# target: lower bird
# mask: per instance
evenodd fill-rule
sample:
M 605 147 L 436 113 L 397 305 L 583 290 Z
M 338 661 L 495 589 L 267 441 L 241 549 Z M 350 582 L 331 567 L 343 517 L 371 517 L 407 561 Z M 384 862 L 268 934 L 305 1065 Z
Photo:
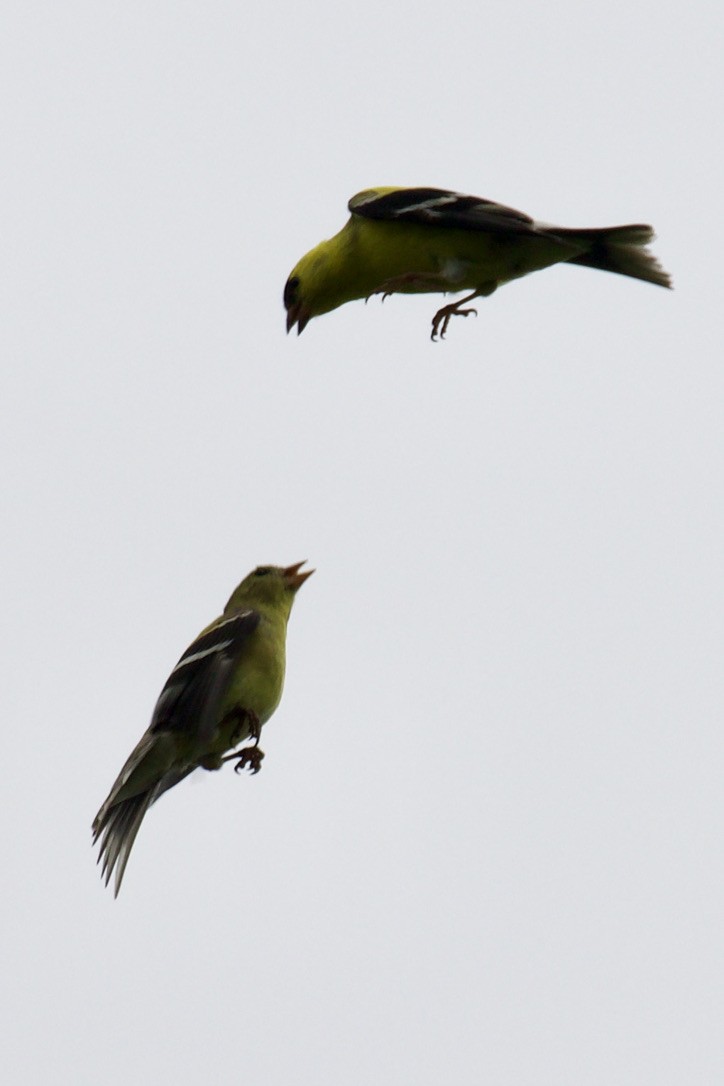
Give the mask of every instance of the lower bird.
M 289 276 L 284 291 L 288 333 L 295 325 L 300 335 L 310 320 L 353 300 L 397 293 L 470 292 L 463 298 L 438 310 L 433 317 L 431 338 L 444 337 L 451 318 L 477 312 L 465 304 L 475 298 L 489 296 L 502 284 L 562 261 L 613 272 L 670 288 L 671 279 L 646 247 L 655 238 L 652 226 L 637 224 L 595 229 L 570 229 L 537 222 L 525 214 L 489 200 L 436 188 L 383 187 L 362 191 L 349 200 L 350 219 L 341 231 L 303 256 Z
M 314 570 L 301 571 L 304 561 L 288 567 L 259 566 L 240 583 L 231 596 L 221 616 L 204 629 L 177 662 L 158 699 L 149 727 L 134 749 L 93 822 L 94 843 L 101 839 L 99 857 L 106 886 L 115 870 L 115 897 L 119 891 L 133 843 L 148 808 L 165 792 L 198 768 L 217 770 L 228 760 L 237 760 L 236 771 L 248 766 L 255 774 L 264 756 L 258 745 L 261 729 L 279 704 L 284 682 L 286 629 L 295 593 Z M 254 744 L 234 753 L 227 753 L 249 738 Z

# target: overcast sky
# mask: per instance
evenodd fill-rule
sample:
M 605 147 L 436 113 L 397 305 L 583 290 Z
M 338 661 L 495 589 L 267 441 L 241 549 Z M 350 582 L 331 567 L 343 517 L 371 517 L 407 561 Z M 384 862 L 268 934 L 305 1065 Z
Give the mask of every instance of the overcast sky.
M 3 538 L 5 660 L 2 975 L 5 1081 L 80 1086 L 138 1083 L 373 1086 L 637 1086 L 723 1082 L 722 653 L 724 629 L 722 275 L 722 3 L 607 2 L 338 3 L 7 2 L 1 17 Z M 675 292 L 583 268 L 559 266 L 507 286 L 431 344 L 435 296 L 354 303 L 311 323 L 301 338 L 285 336 L 281 289 L 299 255 L 344 225 L 348 197 L 367 186 L 443 186 L 502 201 L 549 222 L 579 227 L 650 221 Z M 318 569 L 298 595 L 289 627 L 286 693 L 264 736 L 266 759 L 258 777 L 198 773 L 162 798 L 142 826 L 118 901 L 100 884 L 89 824 L 150 716 L 170 667 L 252 566 L 304 560 Z

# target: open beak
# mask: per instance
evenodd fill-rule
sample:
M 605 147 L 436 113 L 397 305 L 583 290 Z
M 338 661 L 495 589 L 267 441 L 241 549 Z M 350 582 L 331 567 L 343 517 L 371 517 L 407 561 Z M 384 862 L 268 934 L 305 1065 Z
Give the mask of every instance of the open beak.
M 311 576 L 314 570 L 300 572 L 301 567 L 305 564 L 306 560 L 304 560 L 281 570 L 287 584 L 295 593 L 299 589 L 306 579 Z
M 300 335 L 306 326 L 310 319 L 310 314 L 306 312 L 302 303 L 298 302 L 289 306 L 287 311 L 286 326 L 287 333 L 289 333 L 296 324 L 297 326 L 297 334 Z

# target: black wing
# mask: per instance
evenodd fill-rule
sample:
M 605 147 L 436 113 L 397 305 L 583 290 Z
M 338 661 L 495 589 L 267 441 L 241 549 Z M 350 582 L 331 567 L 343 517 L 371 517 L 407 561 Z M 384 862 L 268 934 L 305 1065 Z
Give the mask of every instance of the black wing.
M 158 699 L 148 732 L 171 731 L 193 731 L 201 739 L 210 738 L 218 721 L 218 712 L 236 664 L 249 638 L 259 626 L 260 612 L 249 610 L 219 621 L 214 627 L 197 638 L 181 657 L 168 679 Z
M 347 205 L 351 212 L 362 217 L 382 221 L 400 221 L 440 227 L 497 233 L 529 235 L 538 233 L 533 219 L 519 211 L 485 199 L 436 188 L 401 188 L 380 194 L 378 190 L 369 190 L 356 194 Z

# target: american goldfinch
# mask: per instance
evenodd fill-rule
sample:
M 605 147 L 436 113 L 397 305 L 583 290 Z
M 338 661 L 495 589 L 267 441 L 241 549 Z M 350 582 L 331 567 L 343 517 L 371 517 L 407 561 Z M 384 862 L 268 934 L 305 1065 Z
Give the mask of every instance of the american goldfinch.
M 598 229 L 566 229 L 537 222 L 520 212 L 485 199 L 434 188 L 384 187 L 362 191 L 349 200 L 350 219 L 340 232 L 307 253 L 294 268 L 285 286 L 284 301 L 287 312 L 287 333 L 296 325 L 299 335 L 311 319 L 353 300 L 377 294 L 445 292 L 471 291 L 467 296 L 438 310 L 433 318 L 431 339 L 444 336 L 452 316 L 476 313 L 475 309 L 462 307 L 473 298 L 492 294 L 499 285 L 562 261 L 610 271 L 670 287 L 670 278 L 645 246 L 654 239 L 652 227 L 638 224 Z
M 93 823 L 94 844 L 101 837 L 100 854 L 106 886 L 115 868 L 115 893 L 117 897 L 134 840 L 148 808 L 165 792 L 197 768 L 219 769 L 226 760 L 237 760 L 236 771 L 248 766 L 256 773 L 264 756 L 258 745 L 261 729 L 279 704 L 284 681 L 286 628 L 295 593 L 314 570 L 300 572 L 304 561 L 288 567 L 260 566 L 248 575 L 233 592 L 221 616 L 204 629 L 179 660 L 161 692 L 148 729 L 128 759 Z M 226 753 L 249 737 L 255 744 L 233 754 Z

